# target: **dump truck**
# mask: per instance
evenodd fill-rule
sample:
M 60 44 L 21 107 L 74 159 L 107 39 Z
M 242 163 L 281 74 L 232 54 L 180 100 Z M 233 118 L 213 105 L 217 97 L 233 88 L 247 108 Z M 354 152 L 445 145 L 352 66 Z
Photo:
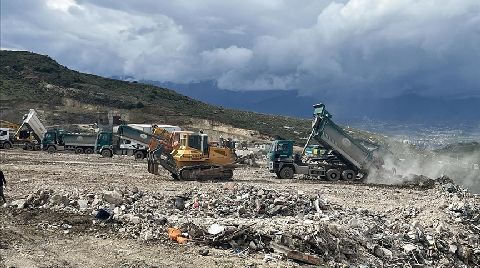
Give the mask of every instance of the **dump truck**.
M 37 115 L 37 113 L 34 109 L 30 109 L 28 114 L 23 115 L 22 125 L 16 126 L 16 131 L 12 139 L 14 144 L 23 144 L 23 148 L 27 150 L 40 150 L 42 141 L 47 130 L 46 128 L 40 120 Z
M 341 179 L 346 180 L 364 180 L 372 169 L 383 170 L 383 160 L 375 154 L 375 149 L 371 150 L 367 148 L 353 138 L 331 120 L 332 116 L 325 108 L 325 104 L 316 104 L 314 107 L 314 118 L 312 124 L 312 129 L 301 155 L 293 153 L 293 141 L 289 140 L 276 140 L 274 141 L 268 154 L 268 165 L 269 171 L 276 174 L 278 179 L 292 179 L 295 174 L 301 174 L 316 178 L 334 181 Z M 304 162 L 302 158 L 309 143 L 313 139 L 324 149 L 324 153 L 317 157 L 311 158 L 308 162 Z
M 4 120 L 0 120 L 0 128 L 4 128 L 8 132 L 9 138 L 9 144 L 3 147 L 9 149 L 15 147 L 22 147 L 26 150 L 31 150 L 40 149 L 40 144 L 36 139 L 33 131 L 16 123 L 14 123 Z M 5 137 L 2 137 L 3 140 L 6 141 Z M 2 147 L 2 144 L 0 141 L 0 147 Z
M 53 153 L 59 151 L 73 151 L 78 154 L 87 153 L 85 154 L 90 154 L 94 153 L 97 138 L 98 134 L 67 133 L 61 130 L 53 129 L 46 132 L 42 141 L 42 148 L 50 153 Z
M 133 155 L 137 159 L 144 159 L 147 154 L 148 145 L 152 138 L 151 130 L 152 126 L 136 124 L 129 124 L 127 125 L 121 125 L 115 128 L 113 132 L 107 132 L 103 131 L 99 133 L 95 148 L 95 151 L 105 157 L 111 157 L 114 155 Z M 180 130 L 179 126 L 163 125 L 162 126 L 170 130 Z
M 148 172 L 154 174 L 158 175 L 160 166 L 169 171 L 172 177 L 177 180 L 196 180 L 219 179 L 231 179 L 233 176 L 233 171 L 235 167 L 236 156 L 233 142 L 230 147 L 225 142 L 211 143 L 208 140 L 208 135 L 203 133 L 195 133 L 188 131 L 175 131 L 172 133 L 160 128 L 154 128 L 152 135 L 152 139 L 149 145 L 147 158 L 148 164 Z

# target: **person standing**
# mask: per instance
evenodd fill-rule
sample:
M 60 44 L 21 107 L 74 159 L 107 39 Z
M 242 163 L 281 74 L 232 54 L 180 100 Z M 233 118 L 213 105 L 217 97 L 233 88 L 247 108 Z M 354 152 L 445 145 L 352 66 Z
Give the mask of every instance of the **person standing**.
M 4 187 L 6 187 L 6 182 L 5 177 L 3 171 L 0 170 L 0 195 L 2 198 L 4 203 L 6 203 L 6 200 L 4 194 Z

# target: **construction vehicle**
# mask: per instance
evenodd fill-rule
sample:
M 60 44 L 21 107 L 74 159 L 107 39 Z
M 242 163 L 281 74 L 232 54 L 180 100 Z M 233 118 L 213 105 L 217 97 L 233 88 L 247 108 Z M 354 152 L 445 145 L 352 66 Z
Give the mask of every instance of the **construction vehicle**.
M 344 131 L 331 120 L 332 116 L 325 108 L 325 104 L 316 104 L 314 107 L 314 119 L 312 123 L 312 131 L 304 147 L 301 155 L 293 153 L 293 141 L 289 140 L 275 140 L 268 154 L 268 163 L 269 171 L 276 174 L 279 179 L 292 179 L 295 174 L 302 174 L 312 177 L 334 181 L 341 179 L 346 180 L 364 180 L 368 174 L 373 169 L 382 170 L 383 161 L 375 154 L 375 150 L 368 149 L 354 139 Z M 317 157 L 312 158 L 307 162 L 303 162 L 301 156 L 305 154 L 306 147 L 313 138 L 324 149 L 324 153 Z
M 34 109 L 30 109 L 28 114 L 25 114 L 23 118 L 22 124 L 17 127 L 14 136 L 16 143 L 24 143 L 24 149 L 29 150 L 40 150 L 42 141 L 47 130 L 43 124 L 38 117 L 37 113 Z
M 57 151 L 73 151 L 78 154 L 87 153 L 85 154 L 90 154 L 94 153 L 97 138 L 97 134 L 87 134 L 71 133 L 67 133 L 61 130 L 54 129 L 46 132 L 42 141 L 42 146 L 43 150 L 47 150 L 49 153 L 53 153 Z
M 195 133 L 188 131 L 175 131 L 171 133 L 158 127 L 153 130 L 152 139 L 149 145 L 147 160 L 148 162 L 148 171 L 153 174 L 159 174 L 159 165 L 168 170 L 174 179 L 185 180 L 231 179 L 233 176 L 234 165 L 236 158 L 234 143 L 221 142 L 215 143 L 209 143 L 207 134 L 199 133 Z
M 10 136 L 10 129 L 8 128 L 0 128 L 0 148 L 5 149 L 9 149 L 13 147 Z
M 119 126 L 113 129 L 113 132 L 109 132 L 103 131 L 99 133 L 96 143 L 95 151 L 105 157 L 111 157 L 114 155 L 133 155 L 137 159 L 144 159 L 147 154 L 148 145 L 152 138 L 152 125 L 127 124 Z M 162 128 L 170 130 L 180 130 L 179 126 L 161 125 Z

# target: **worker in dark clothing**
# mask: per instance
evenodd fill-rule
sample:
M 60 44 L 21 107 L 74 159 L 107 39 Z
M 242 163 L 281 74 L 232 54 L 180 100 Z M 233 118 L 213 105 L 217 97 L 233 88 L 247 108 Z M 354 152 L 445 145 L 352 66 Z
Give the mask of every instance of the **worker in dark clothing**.
M 4 194 L 4 187 L 6 186 L 6 182 L 3 171 L 0 170 L 0 195 L 2 198 L 4 203 L 6 203 L 6 200 Z

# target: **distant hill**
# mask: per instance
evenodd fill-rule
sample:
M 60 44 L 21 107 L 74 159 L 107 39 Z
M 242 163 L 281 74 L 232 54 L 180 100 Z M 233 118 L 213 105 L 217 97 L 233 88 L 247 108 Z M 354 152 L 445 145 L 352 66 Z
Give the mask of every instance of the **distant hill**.
M 310 130 L 310 120 L 304 120 L 290 117 L 271 115 L 225 108 L 209 104 L 187 97 L 169 89 L 142 83 L 122 81 L 79 72 L 66 68 L 47 56 L 21 51 L 9 51 L 1 50 L 0 55 L 0 104 L 2 119 L 18 122 L 28 109 L 33 108 L 43 111 L 42 115 L 44 120 L 49 124 L 82 123 L 94 123 L 100 115 L 112 110 L 125 116 L 126 121 L 139 123 L 148 122 L 163 122 L 171 124 L 176 124 L 186 127 L 193 124 L 196 119 L 204 119 L 213 123 L 230 125 L 238 128 L 256 131 L 263 135 L 272 137 L 278 135 L 288 139 L 293 139 L 300 142 L 302 137 L 307 136 Z
M 297 90 L 273 90 L 251 91 L 238 91 L 219 89 L 215 81 L 205 81 L 193 83 L 183 84 L 167 82 L 161 82 L 148 80 L 143 82 L 149 84 L 170 88 L 181 94 L 185 95 L 204 102 L 225 107 L 237 109 L 248 110 L 263 113 L 275 114 L 305 118 L 312 118 L 312 105 L 321 102 L 320 99 L 309 97 L 299 95 Z
M 391 122 L 408 123 L 427 123 L 431 122 L 440 123 L 477 122 L 480 117 L 480 97 L 462 98 L 425 97 L 414 94 L 409 94 L 388 98 L 378 98 L 372 95 L 356 98 L 343 95 L 328 98 L 321 95 L 306 96 L 299 94 L 298 90 L 276 90 L 256 91 L 226 90 L 218 88 L 216 81 L 206 81 L 184 84 L 153 81 L 143 81 L 146 83 L 171 88 L 184 95 L 212 104 L 232 108 L 241 109 L 259 112 L 306 118 L 311 118 L 312 104 L 321 102 L 326 103 L 328 108 L 335 116 L 336 120 L 347 123 L 365 119 Z

